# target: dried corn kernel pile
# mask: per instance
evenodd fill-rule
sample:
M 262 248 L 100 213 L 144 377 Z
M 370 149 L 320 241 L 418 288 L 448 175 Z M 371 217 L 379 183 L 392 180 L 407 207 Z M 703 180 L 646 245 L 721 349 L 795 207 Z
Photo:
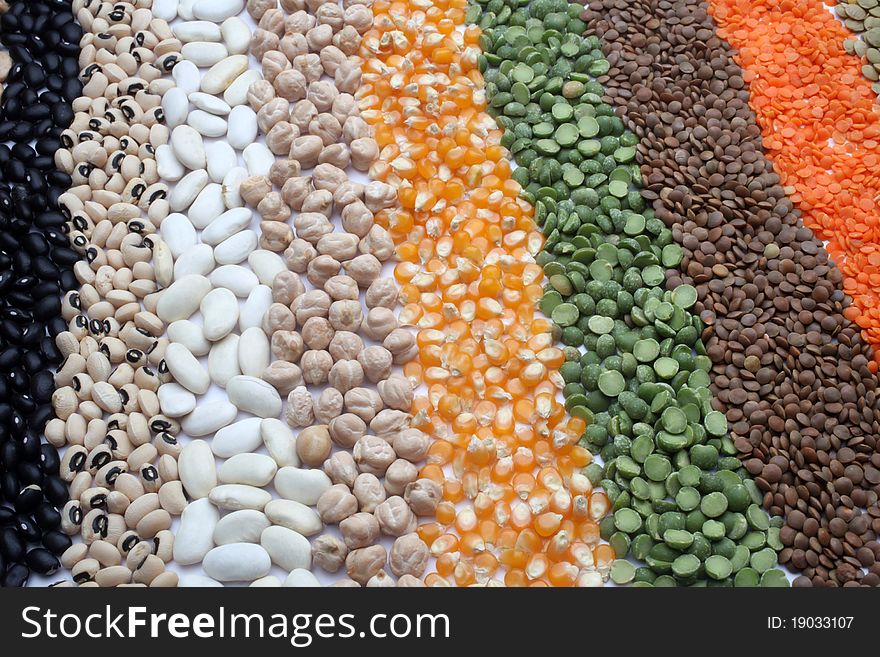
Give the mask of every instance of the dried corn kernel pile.
M 465 0 L 397 2 L 382 0 L 373 3 L 374 28 L 364 36 L 362 51 L 366 64 L 359 100 L 364 119 L 373 126 L 381 153 L 370 175 L 398 187 L 401 207 L 385 211 L 376 218 L 394 237 L 400 262 L 395 271 L 404 304 L 400 322 L 417 326 L 419 357 L 404 370 L 414 383 L 425 384 L 428 393 L 415 399 L 415 423 L 435 439 L 420 475 L 443 487 L 435 521 L 420 525 L 419 533 L 437 559 L 435 572 L 425 580 L 431 586 L 484 584 L 502 579 L 506 585 L 599 585 L 614 556 L 609 546 L 599 544 L 598 522 L 610 507 L 605 493 L 595 492 L 580 470 L 590 462 L 590 452 L 576 444 L 587 426 L 580 418 L 568 418 L 557 396 L 563 352 L 554 345 L 550 321 L 536 317 L 535 304 L 542 294 L 543 270 L 533 261 L 544 241 L 533 221 L 533 208 L 521 198 L 496 124 L 486 112 L 482 78 L 477 67 L 479 28 L 464 25 Z

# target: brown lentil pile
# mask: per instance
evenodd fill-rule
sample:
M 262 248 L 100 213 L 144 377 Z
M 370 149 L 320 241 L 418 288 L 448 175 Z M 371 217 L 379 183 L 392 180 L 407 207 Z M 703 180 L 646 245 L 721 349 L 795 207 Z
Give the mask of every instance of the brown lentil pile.
M 70 500 L 62 510 L 62 527 L 69 535 L 81 538 L 62 557 L 62 564 L 71 571 L 74 586 L 177 586 L 178 575 L 164 568 L 172 558 L 172 517 L 180 514 L 187 503 L 177 472 L 179 422 L 161 415 L 157 389 L 170 378 L 162 361 L 167 341 L 164 324 L 155 313 L 158 295 L 151 255 L 159 240 L 154 232 L 168 214 L 167 186 L 159 181 L 154 150 L 169 140 L 160 103 L 173 81 L 164 77 L 179 57 L 180 45 L 164 20 L 155 19 L 150 9 L 153 1 L 109 2 L 75 0 L 72 7 L 84 31 L 80 61 L 83 96 L 74 101 L 75 121 L 62 136 L 63 149 L 56 154 L 56 165 L 72 176 L 72 188 L 59 199 L 67 220 L 71 244 L 83 257 L 73 268 L 81 288 L 65 293 L 61 312 L 70 329 L 58 335 L 57 344 L 65 359 L 55 376 L 56 390 L 52 399 L 56 417 L 47 424 L 46 437 L 54 446 L 68 445 L 61 462 L 61 476 L 70 484 Z
M 761 131 L 748 104 L 748 89 L 729 45 L 717 36 L 705 2 L 699 0 L 659 1 L 595 0 L 583 14 L 589 32 L 601 36 L 611 69 L 602 79 L 607 96 L 640 139 L 637 152 L 644 182 L 643 194 L 683 248 L 682 270 L 667 273 L 668 287 L 691 283 L 698 291 L 697 311 L 707 326 L 702 337 L 711 360 L 716 408 L 725 412 L 741 458 L 763 493 L 768 512 L 786 517 L 779 562 L 803 573 L 793 583 L 802 586 L 880 586 L 880 507 L 877 500 L 880 489 L 880 416 L 876 380 L 867 368 L 873 354 L 843 312 L 850 301 L 841 290 L 841 275 L 811 231 L 805 228 L 762 149 Z

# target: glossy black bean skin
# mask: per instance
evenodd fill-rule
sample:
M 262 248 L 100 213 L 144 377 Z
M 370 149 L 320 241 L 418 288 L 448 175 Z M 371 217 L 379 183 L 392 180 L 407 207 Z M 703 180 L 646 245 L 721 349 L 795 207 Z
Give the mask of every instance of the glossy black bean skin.
M 60 531 L 60 508 L 68 499 L 67 484 L 58 476 L 60 459 L 56 448 L 42 440 L 44 428 L 53 415 L 54 372 L 61 361 L 54 337 L 68 327 L 60 315 L 62 291 L 79 287 L 72 268 L 80 256 L 70 247 L 65 230 L 65 217 L 58 207 L 57 197 L 73 184 L 70 175 L 55 168 L 55 153 L 62 145 L 61 135 L 75 117 L 70 103 L 82 94 L 78 58 L 82 31 L 72 15 L 71 0 L 25 0 L 14 2 L 0 18 L 0 42 L 8 51 L 13 63 L 0 98 L 0 165 L 0 586 L 24 586 L 32 572 L 49 575 L 61 567 L 57 557 L 71 545 L 71 539 Z

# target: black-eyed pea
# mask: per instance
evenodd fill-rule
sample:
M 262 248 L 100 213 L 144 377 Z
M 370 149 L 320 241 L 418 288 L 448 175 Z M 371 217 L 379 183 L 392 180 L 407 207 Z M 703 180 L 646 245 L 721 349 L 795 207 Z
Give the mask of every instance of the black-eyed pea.
M 369 426 L 374 433 L 379 436 L 390 436 L 406 429 L 410 425 L 411 419 L 411 415 L 403 411 L 392 409 L 383 409 L 377 413 L 375 417 L 370 421 Z
M 160 431 L 154 439 L 153 443 L 157 450 L 160 456 L 169 455 L 177 459 L 182 449 L 182 447 L 174 434 L 167 431 Z
M 250 45 L 250 53 L 260 60 L 269 52 L 279 50 L 280 37 L 273 32 L 259 28 L 257 28 L 252 35 Z M 251 104 L 252 107 L 256 112 L 260 107 L 255 107 Z
M 90 546 L 80 543 L 75 543 L 65 550 L 60 557 L 61 565 L 66 569 L 70 570 L 77 564 L 88 557 Z
M 322 290 L 311 290 L 297 297 L 297 305 L 291 308 L 295 313 L 297 322 L 301 327 L 310 317 L 328 317 L 331 300 L 328 294 Z
M 338 275 L 329 279 L 324 285 L 324 289 L 334 302 L 344 300 L 350 300 L 357 301 L 359 298 L 359 289 L 355 280 L 346 275 Z
M 366 422 L 369 422 L 385 407 L 377 391 L 371 388 L 363 387 L 356 387 L 347 391 L 344 395 L 345 408 L 348 413 L 352 413 L 356 415 Z
M 124 518 L 128 527 L 134 529 L 141 520 L 149 513 L 160 508 L 160 503 L 158 494 L 154 493 L 147 493 L 133 500 L 124 513 Z
M 300 360 L 300 366 L 302 370 L 304 382 L 308 385 L 322 385 L 326 383 L 328 378 L 329 372 L 333 364 L 333 359 L 327 351 L 323 350 L 307 350 L 303 354 Z
M 275 277 L 272 284 L 272 294 L 273 302 L 286 306 L 290 306 L 296 298 L 304 294 L 305 287 L 300 276 L 296 272 L 290 271 L 281 271 Z
M 166 482 L 172 482 L 179 479 L 179 474 L 177 461 L 173 456 L 166 454 L 160 457 L 157 464 L 157 469 L 162 480 Z
M 289 154 L 294 140 L 300 137 L 301 133 L 299 128 L 285 120 L 275 123 L 266 135 L 266 145 L 272 153 L 278 156 L 285 156 Z
M 416 517 L 404 499 L 399 496 L 392 496 L 377 506 L 374 513 L 383 534 L 400 537 L 405 534 L 414 532 L 416 528 Z
M 109 488 L 114 487 L 116 480 L 121 474 L 127 473 L 128 467 L 124 461 L 109 461 L 98 469 L 94 474 L 96 485 Z
M 365 204 L 374 213 L 386 208 L 392 207 L 397 202 L 397 194 L 395 188 L 388 184 L 380 181 L 371 181 L 365 188 Z
M 326 425 L 341 414 L 344 405 L 343 394 L 334 388 L 328 387 L 321 391 L 314 403 L 314 413 L 316 421 Z
M 186 497 L 184 493 L 182 483 L 178 480 L 165 482 L 159 490 L 158 495 L 161 507 L 173 516 L 180 516 L 187 505 Z
M 337 451 L 330 456 L 323 464 L 324 471 L 334 484 L 341 483 L 349 487 L 353 486 L 358 474 L 357 466 L 349 451 Z
M 333 45 L 337 46 L 342 52 L 348 56 L 353 55 L 357 53 L 361 42 L 361 38 L 357 30 L 352 25 L 347 25 L 335 34 L 332 41 Z
M 411 331 L 403 328 L 397 328 L 390 332 L 385 338 L 382 345 L 392 354 L 393 364 L 400 365 L 408 362 L 414 357 L 418 347 L 416 343 L 415 337 Z
M 52 396 L 52 404 L 56 417 L 62 420 L 66 420 L 77 411 L 80 401 L 76 392 L 72 386 L 65 386 L 55 390 Z
M 293 427 L 307 427 L 311 425 L 314 420 L 314 403 L 311 395 L 304 386 L 298 386 L 289 393 L 287 400 L 287 406 L 285 410 L 285 417 L 287 424 Z
M 389 554 L 389 566 L 394 575 L 402 579 L 406 577 L 417 579 L 423 575 L 430 559 L 430 552 L 428 547 L 416 533 L 407 533 L 395 539 Z
M 414 390 L 408 379 L 399 375 L 393 375 L 385 380 L 381 381 L 377 384 L 377 389 L 384 405 L 388 408 L 404 411 L 408 411 L 412 406 L 414 395 Z
M 315 212 L 302 212 L 294 218 L 293 224 L 297 237 L 316 245 L 323 236 L 333 232 L 333 225 L 324 214 Z
M 243 200 L 249 205 L 256 206 L 260 200 L 272 191 L 272 185 L 270 180 L 265 176 L 252 176 L 242 181 L 239 191 Z
M 157 555 L 149 555 L 133 573 L 132 581 L 138 583 L 150 585 L 158 576 L 165 572 L 165 564 Z
M 138 471 L 138 476 L 143 484 L 146 491 L 156 493 L 163 483 L 155 466 L 151 464 L 144 464 Z
M 415 481 L 418 476 L 418 468 L 407 460 L 398 457 L 388 468 L 385 474 L 384 481 L 384 486 L 388 494 L 393 495 L 402 495 L 407 485 Z
M 82 519 L 80 532 L 84 543 L 88 545 L 95 541 L 108 538 L 109 517 L 105 510 L 100 508 L 95 508 L 84 515 Z
M 307 271 L 307 279 L 316 287 L 320 288 L 332 277 L 339 274 L 342 264 L 330 255 L 319 255 L 308 264 Z
M 262 373 L 261 378 L 275 388 L 282 396 L 287 395 L 296 387 L 303 385 L 304 381 L 302 376 L 302 372 L 299 366 L 293 363 L 282 360 L 276 360 L 270 364 L 268 368 Z
M 137 477 L 127 472 L 125 472 L 116 477 L 113 488 L 124 495 L 130 500 L 136 499 L 145 494 L 144 487 Z
M 293 140 L 289 153 L 289 158 L 298 161 L 303 169 L 311 169 L 317 164 L 319 155 L 323 147 L 323 141 L 316 135 L 305 134 Z
M 394 244 L 390 235 L 385 229 L 378 225 L 373 225 L 366 236 L 361 239 L 358 245 L 359 250 L 363 253 L 372 255 L 382 263 L 392 257 L 394 253 Z
M 117 547 L 113 544 L 104 540 L 96 540 L 88 548 L 88 554 L 89 558 L 95 559 L 104 567 L 122 564 L 122 556 Z
M 350 158 L 351 164 L 356 170 L 365 172 L 368 171 L 379 155 L 379 150 L 377 142 L 373 139 L 368 137 L 361 137 L 350 142 Z
M 314 467 L 321 466 L 325 460 L 329 457 L 332 447 L 332 442 L 327 425 L 313 425 L 303 429 L 297 437 L 296 448 L 297 453 L 302 463 Z
M 131 451 L 126 459 L 126 461 L 130 470 L 137 470 L 146 463 L 150 463 L 156 459 L 158 452 L 152 444 L 146 443 L 138 447 Z
M 366 378 L 373 383 L 376 383 L 389 377 L 390 376 L 392 364 L 392 355 L 384 346 L 373 345 L 366 348 L 358 354 L 357 359 L 362 365 Z
M 270 336 L 279 331 L 294 331 L 297 326 L 295 317 L 288 304 L 274 302 L 270 307 L 263 319 L 262 326 L 263 330 Z
M 102 588 L 117 587 L 131 582 L 132 573 L 128 568 L 122 565 L 118 565 L 100 569 L 94 576 L 94 581 Z
M 273 221 L 262 221 L 260 224 L 260 233 L 259 244 L 260 248 L 277 253 L 283 252 L 290 244 L 294 238 L 293 231 L 290 226 L 284 223 Z
M 337 524 L 346 518 L 358 512 L 358 501 L 345 484 L 335 484 L 321 494 L 316 504 L 316 508 L 322 520 L 326 524 Z
M 89 452 L 85 447 L 78 445 L 72 445 L 64 454 L 61 458 L 60 469 L 60 475 L 62 479 L 68 483 L 72 481 L 77 474 L 85 470 Z
M 333 442 L 342 447 L 351 449 L 366 432 L 367 426 L 363 419 L 351 413 L 345 413 L 330 421 L 328 427 Z
M 439 503 L 442 499 L 442 490 L 438 484 L 432 480 L 425 478 L 414 481 L 406 486 L 403 497 L 414 513 L 418 516 L 433 516 Z
M 339 91 L 345 93 L 354 94 L 361 85 L 362 71 L 360 60 L 347 59 L 338 66 L 334 76 L 334 83 Z
M 369 310 L 366 316 L 362 319 L 361 329 L 364 334 L 371 339 L 378 342 L 382 342 L 392 330 L 398 328 L 398 323 L 397 318 L 393 311 L 384 307 L 377 307 Z
M 150 588 L 177 588 L 179 584 L 179 575 L 175 572 L 166 570 L 152 580 L 149 584 Z
M 107 493 L 105 507 L 108 512 L 112 514 L 124 514 L 130 504 L 130 501 L 128 497 L 119 491 L 114 490 Z
M 374 545 L 354 550 L 349 553 L 346 559 L 346 570 L 350 578 L 363 586 L 377 573 L 384 568 L 387 558 L 387 553 L 385 548 L 380 545 Z
M 396 460 L 397 456 L 392 447 L 387 441 L 380 437 L 368 434 L 360 438 L 353 448 L 353 456 L 361 472 L 374 474 L 378 477 L 383 475 L 391 464 Z
M 81 531 L 84 512 L 80 503 L 75 500 L 69 500 L 63 507 L 61 513 L 61 529 L 67 536 L 73 536 Z
M 157 556 L 161 558 L 163 562 L 167 564 L 171 561 L 173 552 L 174 535 L 169 529 L 163 529 L 157 533 L 153 540 L 154 552 Z
M 115 544 L 119 550 L 121 555 L 126 558 L 129 553 L 135 546 L 141 542 L 140 538 L 134 530 L 128 530 L 121 535 Z M 152 550 L 152 546 L 150 545 L 150 550 Z
M 93 580 L 97 574 L 101 569 L 100 563 L 95 559 L 89 558 L 85 558 L 76 563 L 71 569 L 71 574 L 74 582 L 81 584 Z
M 170 529 L 172 520 L 170 514 L 165 509 L 157 509 L 145 515 L 137 524 L 135 529 L 140 536 L 147 538 L 153 538 L 161 531 Z
M 336 536 L 328 534 L 324 534 L 315 539 L 312 543 L 312 564 L 330 573 L 336 573 L 344 564 L 349 551 L 344 542 Z
M 291 210 L 284 202 L 280 193 L 273 191 L 261 199 L 257 205 L 257 209 L 264 221 L 285 222 L 290 218 Z M 289 124 L 278 124 L 281 125 L 291 125 Z M 286 152 L 285 148 L 282 152 Z
M 382 268 L 382 264 L 376 257 L 371 254 L 362 254 L 342 264 L 345 271 L 345 273 L 357 281 L 360 287 L 367 288 L 380 275 Z
M 364 349 L 364 345 L 363 341 L 358 334 L 348 331 L 336 331 L 332 341 L 328 348 L 329 351 L 334 360 L 356 359 L 359 353 Z
M 286 56 L 281 51 L 269 50 L 261 59 L 261 66 L 264 79 L 272 83 L 278 96 L 286 98 L 279 85 L 278 78 L 283 74 L 292 73 L 302 78 L 301 74 L 291 70 L 291 66 Z M 303 84 L 305 83 L 303 77 Z
M 300 176 L 301 171 L 301 167 L 298 161 L 287 159 L 278 160 L 270 167 L 269 178 L 273 185 L 281 189 L 289 179 Z

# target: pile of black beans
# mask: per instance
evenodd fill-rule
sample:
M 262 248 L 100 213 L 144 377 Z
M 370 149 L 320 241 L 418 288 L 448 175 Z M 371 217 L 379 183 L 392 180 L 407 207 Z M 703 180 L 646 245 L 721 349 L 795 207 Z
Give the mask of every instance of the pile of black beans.
M 11 0 L 9 10 L 0 17 L 0 41 L 14 62 L 0 101 L 0 586 L 24 586 L 32 572 L 49 575 L 61 567 L 58 558 L 71 544 L 70 538 L 61 531 L 60 509 L 68 498 L 67 486 L 59 476 L 59 456 L 55 447 L 40 440 L 45 424 L 53 415 L 54 370 L 61 360 L 54 336 L 67 328 L 61 316 L 61 292 L 77 287 L 72 267 L 79 257 L 70 247 L 57 199 L 71 185 L 71 177 L 55 168 L 54 155 L 61 146 L 61 133 L 73 121 L 72 101 L 81 95 L 78 60 L 81 29 L 74 19 L 70 0 Z

